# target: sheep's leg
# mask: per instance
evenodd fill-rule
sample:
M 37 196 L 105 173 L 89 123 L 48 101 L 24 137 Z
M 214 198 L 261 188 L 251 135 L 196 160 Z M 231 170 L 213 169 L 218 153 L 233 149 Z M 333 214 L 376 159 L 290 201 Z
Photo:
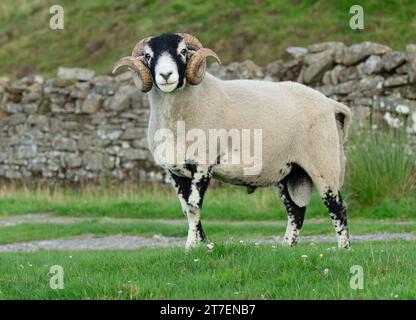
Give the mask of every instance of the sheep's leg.
M 282 182 L 278 183 L 276 190 L 278 194 L 282 200 L 286 208 L 288 216 L 288 222 L 287 227 L 283 241 L 283 245 L 293 246 L 297 244 L 300 231 L 302 227 L 305 215 L 306 206 L 302 207 L 297 206 L 292 199 L 288 191 L 287 180 L 285 178 Z
M 343 201 L 339 192 L 335 195 L 331 190 L 332 189 L 327 188 L 324 192 L 322 197 L 323 201 L 328 210 L 333 224 L 337 235 L 338 247 L 343 248 L 349 249 L 350 245 L 349 234 L 347 222 L 347 210 L 346 203 Z
M 192 177 L 188 178 L 179 176 L 171 172 L 170 174 L 184 213 L 188 220 L 188 235 L 185 248 L 188 249 L 197 245 L 206 239 L 200 219 L 200 213 L 202 206 L 203 199 L 211 177 L 211 170 L 199 170 L 195 166 L 195 170 L 192 170 Z

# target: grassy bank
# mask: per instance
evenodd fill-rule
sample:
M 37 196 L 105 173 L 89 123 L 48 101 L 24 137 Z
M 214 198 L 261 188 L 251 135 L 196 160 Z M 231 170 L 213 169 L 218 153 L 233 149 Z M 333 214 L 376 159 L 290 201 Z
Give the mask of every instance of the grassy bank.
M 322 41 L 343 41 L 347 43 L 353 43 L 365 40 L 379 42 L 398 50 L 404 49 L 405 44 L 414 42 L 416 3 L 412 0 L 394 0 L 384 1 L 382 6 L 378 0 L 368 0 L 359 2 L 364 7 L 365 30 L 350 30 L 349 23 L 351 16 L 348 9 L 357 2 L 352 0 L 332 1 L 298 0 L 294 1 L 277 0 L 252 1 L 236 0 L 223 2 L 219 0 L 205 1 L 172 0 L 168 1 L 96 0 L 63 0 L 59 2 L 64 8 L 65 30 L 52 31 L 49 27 L 49 7 L 57 2 L 52 0 L 2 0 L 0 6 L 0 74 L 39 72 L 48 76 L 54 75 L 58 66 L 78 66 L 96 69 L 100 73 L 109 72 L 113 64 L 120 56 L 128 54 L 137 40 L 145 36 L 169 32 L 185 31 L 197 35 L 206 46 L 214 49 L 225 63 L 250 58 L 261 66 L 282 56 L 286 47 L 295 45 L 303 46 Z
M 182 248 L 115 252 L 116 251 L 98 252 L 94 251 L 84 252 L 74 251 L 0 254 L 0 298 L 7 299 L 25 298 L 32 299 L 206 299 L 414 299 L 416 295 L 416 277 L 414 265 L 416 254 L 413 242 L 393 241 L 395 242 L 357 243 L 352 251 L 336 250 L 330 249 L 327 244 L 303 245 L 293 248 L 246 245 L 217 245 L 211 253 L 202 247 L 185 256 Z M 52 265 L 61 265 L 64 270 L 64 290 L 52 290 L 49 286 L 49 270 Z M 364 290 L 353 290 L 350 286 L 351 273 L 350 268 L 355 265 L 362 266 L 364 274 Z
M 132 219 L 127 221 L 103 221 L 95 219 L 85 221 L 75 222 L 70 224 L 42 223 L 26 223 L 0 228 L 0 244 L 6 244 L 39 240 L 66 239 L 91 235 L 95 237 L 101 237 L 121 234 L 126 235 L 151 237 L 157 234 L 165 236 L 186 238 L 188 226 L 185 219 L 174 222 L 176 223 L 151 220 Z M 283 236 L 286 228 L 286 220 L 275 221 L 271 223 L 262 222 L 248 223 L 231 223 L 206 220 L 203 225 L 209 241 L 219 242 L 232 238 L 237 240 L 270 239 L 274 236 Z M 361 235 L 383 233 L 416 233 L 416 221 L 401 222 L 395 221 L 386 221 L 350 219 L 349 228 L 352 235 Z M 329 218 L 318 221 L 307 221 L 302 229 L 301 236 L 329 235 L 334 237 L 335 245 L 335 233 Z
M 42 187 L 36 188 L 16 187 L 9 185 L 2 185 L 0 189 L 0 215 L 6 216 L 11 215 L 41 212 L 52 212 L 65 216 L 82 216 L 99 217 L 103 216 L 145 218 L 156 219 L 160 218 L 173 219 L 181 219 L 182 215 L 179 202 L 171 186 L 167 185 L 144 186 L 140 185 L 120 185 L 112 187 L 88 187 L 83 189 Z M 248 195 L 245 188 L 234 186 L 227 186 L 222 188 L 210 188 L 207 193 L 202 214 L 204 219 L 221 220 L 273 220 L 286 219 L 286 211 L 282 203 L 270 188 L 259 188 L 252 194 Z M 413 195 L 404 196 L 398 199 L 387 197 L 370 205 L 362 205 L 353 199 L 348 202 L 348 192 L 346 196 L 349 206 L 349 214 L 351 218 L 362 218 L 383 219 L 387 218 L 402 219 L 414 218 L 416 214 L 416 199 Z M 328 214 L 318 194 L 314 193 L 307 210 L 307 217 L 322 218 L 328 218 Z

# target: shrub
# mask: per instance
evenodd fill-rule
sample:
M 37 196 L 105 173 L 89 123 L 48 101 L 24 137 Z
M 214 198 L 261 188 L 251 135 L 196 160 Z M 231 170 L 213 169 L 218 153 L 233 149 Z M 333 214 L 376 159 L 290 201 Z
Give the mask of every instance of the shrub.
M 361 204 L 368 205 L 375 205 L 380 203 L 383 199 L 388 198 L 397 200 L 404 196 L 414 196 L 416 192 L 416 167 L 415 148 L 411 148 L 411 139 L 405 132 L 390 129 L 384 131 L 373 129 L 356 128 L 351 128 L 350 140 L 346 149 L 347 156 L 346 187 L 350 199 L 357 201 Z

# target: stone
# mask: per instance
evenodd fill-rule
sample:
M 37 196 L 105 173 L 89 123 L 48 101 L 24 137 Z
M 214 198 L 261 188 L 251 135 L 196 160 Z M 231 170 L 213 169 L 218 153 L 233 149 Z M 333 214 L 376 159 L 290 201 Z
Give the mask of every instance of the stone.
M 358 89 L 362 91 L 367 90 L 381 90 L 381 89 L 383 85 L 384 78 L 381 76 L 377 75 L 373 76 L 375 75 L 371 76 L 370 76 L 360 79 Z
M 142 96 L 145 95 L 140 91 L 138 90 L 132 94 L 131 99 L 131 103 L 132 109 L 141 109 L 142 105 L 142 100 L 143 100 Z
M 407 74 L 408 72 L 408 67 L 406 63 L 400 66 L 395 69 L 395 73 L 400 74 Z
M 309 53 L 313 53 L 320 52 L 328 50 L 332 52 L 334 58 L 334 62 L 338 64 L 342 62 L 344 51 L 347 48 L 345 44 L 341 42 L 324 42 L 322 43 L 314 44 L 310 46 L 307 48 Z
M 73 132 L 77 132 L 82 130 L 80 123 L 75 121 L 66 121 L 64 124 L 64 129 L 67 131 Z
M 115 81 L 113 77 L 107 76 L 96 76 L 91 82 L 93 86 L 93 92 L 95 92 L 101 95 L 106 96 L 111 96 L 115 94 L 115 93 L 118 89 L 120 85 L 120 84 Z
M 329 71 L 330 73 L 331 78 L 330 83 L 334 85 L 338 84 L 340 82 L 339 79 L 339 75 L 342 70 L 346 68 L 345 67 L 341 65 L 336 65 L 333 69 Z
M 17 82 L 14 82 L 10 85 L 7 87 L 7 91 L 11 93 L 16 94 L 22 93 L 28 89 L 27 85 L 16 81 Z
M 308 66 L 318 63 L 324 59 L 328 59 L 329 58 L 333 60 L 333 51 L 331 50 L 326 50 L 316 53 L 311 53 L 306 55 L 304 59 L 304 63 Z
M 360 76 L 359 77 L 359 73 L 356 67 L 354 66 L 350 66 L 352 67 L 342 67 L 339 69 L 337 77 L 339 83 L 340 82 L 346 82 L 352 80 L 358 80 Z
M 396 68 L 400 66 L 406 62 L 406 54 L 402 52 L 392 51 L 391 51 L 384 54 L 381 62 L 384 68 L 387 72 L 390 72 Z
M 123 132 L 122 130 L 112 129 L 101 129 L 97 130 L 97 135 L 99 139 L 104 140 L 116 140 L 120 138 Z
M 38 103 L 35 103 L 34 102 L 30 103 L 22 104 L 23 108 L 23 112 L 27 114 L 35 114 L 37 112 L 38 108 Z
M 404 113 L 403 111 L 404 109 L 406 114 L 407 114 L 411 112 L 416 112 L 416 101 L 414 101 L 398 97 L 391 96 L 383 97 L 379 96 L 381 97 L 375 97 L 373 105 L 373 109 L 374 108 L 384 111 L 383 112 L 387 111 L 395 113 Z
M 358 73 L 361 75 L 369 75 L 381 72 L 383 68 L 382 59 L 380 56 L 375 55 L 371 55 L 366 61 L 362 63 L 357 66 Z
M 5 177 L 9 179 L 20 179 L 22 178 L 22 174 L 18 171 L 11 170 L 7 170 L 5 173 Z
M 5 87 L 9 85 L 10 83 L 10 79 L 11 78 L 2 76 L 1 78 L 0 76 L 0 86 Z
M 84 153 L 83 158 L 83 163 L 85 164 L 85 168 L 88 170 L 93 171 L 101 171 L 102 169 L 104 158 L 103 153 L 88 151 Z
M 239 71 L 242 79 L 260 79 L 264 77 L 264 73 L 261 67 L 257 66 L 253 61 L 249 60 L 246 60 L 241 63 L 238 66 Z
M 313 53 L 329 50 L 335 51 L 341 49 L 346 48 L 345 44 L 341 42 L 325 42 L 321 43 L 313 44 L 307 47 L 308 52 Z
M 8 113 L 19 113 L 23 111 L 23 106 L 21 104 L 12 102 L 9 102 L 5 104 L 5 110 Z
M 102 105 L 103 97 L 100 95 L 96 93 L 92 92 L 86 98 L 82 104 L 81 111 L 83 113 L 92 114 L 97 112 L 101 106 Z
M 71 86 L 75 84 L 76 83 L 76 79 L 68 78 L 55 78 L 53 81 L 53 86 L 55 87 L 62 88 Z
M 91 80 L 94 76 L 95 75 L 95 71 L 87 69 L 79 68 L 73 68 L 59 67 L 58 70 L 57 77 L 60 78 L 72 79 L 80 81 L 87 81 Z
M 87 89 L 78 90 L 80 89 L 75 89 L 71 91 L 70 96 L 72 98 L 74 98 L 80 100 L 85 100 L 89 94 L 89 90 Z M 80 103 L 79 114 L 81 111 L 81 105 Z
M 148 152 L 141 150 L 137 149 L 133 149 L 129 148 L 130 149 L 125 149 L 121 150 L 119 156 L 128 161 L 137 160 L 144 160 L 147 158 L 148 154 Z
M 71 151 L 76 151 L 77 149 L 77 144 L 75 140 L 73 139 L 68 138 L 64 137 L 59 137 L 59 136 L 54 139 L 52 144 L 54 149 L 54 150 Z
M 281 80 L 284 81 L 296 81 L 296 79 L 300 78 L 300 75 L 303 64 L 302 62 L 296 59 L 291 60 L 284 63 L 280 81 Z
M 122 140 L 132 140 L 137 139 L 141 137 L 146 136 L 147 132 L 147 129 L 141 128 L 128 128 L 126 130 L 121 137 Z
M 352 118 L 359 123 L 364 123 L 362 124 L 368 123 L 371 117 L 371 107 L 367 106 L 358 105 L 352 108 L 351 107 L 352 114 Z
M 325 86 L 321 86 L 314 88 L 319 91 L 323 94 L 329 97 L 330 96 L 334 94 L 335 88 L 334 86 L 330 85 L 323 85 Z
M 142 137 L 144 138 L 134 140 L 132 144 L 133 147 L 136 148 L 143 149 L 147 150 L 149 146 L 148 143 L 147 137 Z
M 28 145 L 18 146 L 16 149 L 16 158 L 19 159 L 24 159 L 31 158 L 35 157 L 37 152 L 37 148 L 35 144 L 31 144 L 33 145 Z
M 225 66 L 221 66 L 216 63 L 212 63 L 208 69 L 208 72 L 219 78 L 224 80 L 241 79 L 261 79 L 264 77 L 264 73 L 261 67 L 257 66 L 252 60 L 246 60 L 242 62 L 234 62 L 230 64 Z
M 31 91 L 24 94 L 22 99 L 22 103 L 26 103 L 37 102 L 41 100 L 42 98 L 42 92 Z
M 287 47 L 285 51 L 292 57 L 296 59 L 300 59 L 304 57 L 308 52 L 308 49 L 301 47 Z
M 406 85 L 399 88 L 400 92 L 400 95 L 405 98 L 413 100 L 416 100 L 416 85 Z
M 331 85 L 335 83 L 332 83 L 332 70 L 329 70 L 325 72 L 322 78 L 322 83 L 325 85 Z
M 82 152 L 86 151 L 87 150 L 91 147 L 91 137 L 89 136 L 81 136 L 78 141 L 78 150 Z
M 372 106 L 373 102 L 373 99 L 371 98 L 356 98 L 354 101 L 354 105 L 361 106 Z
M 267 77 L 271 80 L 280 80 L 284 70 L 284 62 L 281 60 L 277 60 L 268 64 L 265 69 L 265 77 Z
M 323 60 L 320 62 L 309 66 L 304 70 L 302 72 L 302 76 L 301 81 L 306 84 L 310 84 L 314 82 L 319 82 L 321 79 L 324 72 L 332 67 L 332 60 L 327 59 L 329 60 Z
M 302 70 L 302 80 L 304 84 L 309 84 L 313 82 L 320 81 L 325 71 L 326 71 L 332 68 L 334 61 L 333 55 L 331 51 L 327 50 L 313 55 L 307 55 L 305 58 L 305 63 L 308 64 L 306 68 Z
M 412 83 L 416 83 L 416 44 L 411 44 L 406 47 L 406 54 L 407 68 L 407 72 L 409 76 L 409 82 Z
M 131 97 L 137 90 L 135 86 L 127 85 L 122 85 L 113 97 L 111 98 L 109 108 L 110 109 L 118 112 L 123 111 L 130 107 Z
M 28 124 L 42 128 L 46 128 L 48 125 L 48 117 L 47 117 L 44 115 L 34 114 L 30 114 L 27 120 Z
M 12 125 L 16 125 L 24 123 L 26 120 L 26 116 L 22 113 L 14 113 L 16 114 L 12 114 L 9 119 L 9 124 Z
M 405 85 L 408 83 L 408 75 L 398 75 L 387 79 L 383 81 L 383 87 L 393 87 Z
M 77 168 L 81 167 L 82 163 L 82 158 L 77 154 L 67 154 L 64 158 L 65 162 L 67 167 L 72 168 Z
M 379 44 L 371 42 L 363 42 L 361 43 L 352 45 L 345 50 L 343 56 L 342 63 L 347 66 L 355 64 L 363 60 L 371 55 L 381 55 L 392 50 L 389 47 Z
M 121 149 L 120 146 L 116 145 L 112 145 L 114 146 L 111 146 L 107 148 L 106 149 L 107 153 L 111 155 L 118 155 Z
M 359 83 L 359 81 L 353 80 L 351 80 L 334 86 L 334 93 L 337 94 L 348 94 L 353 92 L 358 89 Z

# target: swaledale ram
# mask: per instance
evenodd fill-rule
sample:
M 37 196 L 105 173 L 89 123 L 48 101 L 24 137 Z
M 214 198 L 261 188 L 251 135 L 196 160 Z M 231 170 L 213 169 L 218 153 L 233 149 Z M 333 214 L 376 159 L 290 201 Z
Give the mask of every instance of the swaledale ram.
M 148 92 L 151 109 L 148 131 L 149 148 L 156 160 L 164 169 L 170 178 L 179 198 L 183 211 L 187 218 L 189 226 L 186 248 L 194 247 L 205 239 L 200 217 L 203 199 L 211 177 L 233 184 L 245 186 L 250 193 L 258 187 L 272 186 L 283 201 L 288 213 L 288 223 L 283 242 L 288 245 L 295 245 L 304 220 L 306 207 L 310 199 L 312 186 L 315 186 L 328 210 L 336 232 L 339 248 L 350 248 L 346 209 L 346 205 L 339 192 L 343 182 L 345 167 L 344 145 L 350 121 L 350 110 L 345 106 L 304 85 L 293 82 L 275 82 L 248 80 L 237 80 L 223 81 L 206 72 L 206 59 L 210 57 L 221 63 L 215 52 L 203 46 L 193 35 L 178 33 L 145 38 L 136 44 L 131 55 L 120 59 L 115 65 L 113 74 L 126 67 L 133 71 L 133 80 L 140 91 Z M 168 161 L 158 154 L 159 143 L 154 139 L 165 129 L 177 134 L 179 123 L 185 124 L 186 134 L 195 128 L 209 136 L 209 130 L 216 129 L 226 131 L 235 130 L 243 135 L 244 130 L 261 130 L 261 170 L 247 175 L 247 163 L 231 161 L 226 154 L 239 152 L 238 147 L 227 145 L 225 152 L 220 147 L 221 138 L 213 148 L 222 150 L 217 158 L 201 161 L 189 154 L 181 161 Z M 187 139 L 184 148 L 189 147 L 192 142 Z M 250 143 L 254 144 L 254 138 L 250 136 Z

